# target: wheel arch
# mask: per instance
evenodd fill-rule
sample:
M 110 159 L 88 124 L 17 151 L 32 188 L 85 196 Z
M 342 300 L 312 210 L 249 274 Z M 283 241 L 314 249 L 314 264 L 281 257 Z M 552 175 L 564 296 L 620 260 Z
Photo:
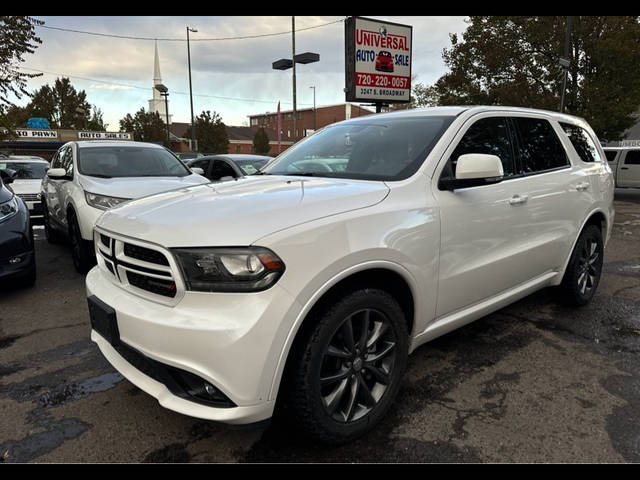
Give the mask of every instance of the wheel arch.
M 297 320 L 291 330 L 288 340 L 285 345 L 273 382 L 269 398 L 275 400 L 277 404 L 287 380 L 289 371 L 301 343 L 309 333 L 314 324 L 313 319 L 315 313 L 322 310 L 333 300 L 355 289 L 368 288 L 378 288 L 386 291 L 397 300 L 405 315 L 410 343 L 415 325 L 417 293 L 409 272 L 397 264 L 389 262 L 373 262 L 353 267 L 331 279 L 310 299 L 300 313 Z

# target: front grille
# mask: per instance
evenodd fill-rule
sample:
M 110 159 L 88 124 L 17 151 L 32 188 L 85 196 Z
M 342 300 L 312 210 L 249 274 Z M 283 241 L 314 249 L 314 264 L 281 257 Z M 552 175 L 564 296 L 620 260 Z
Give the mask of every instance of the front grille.
M 124 243 L 124 252 L 126 256 L 151 263 L 162 265 L 169 265 L 169 264 L 166 258 L 161 252 L 127 243 Z
M 176 284 L 171 280 L 165 280 L 139 274 L 131 271 L 126 271 L 128 282 L 132 285 L 143 290 L 160 295 L 173 298 L 176 294 Z
M 125 241 L 116 236 L 96 230 L 94 240 L 99 265 L 106 275 L 110 276 L 112 281 L 135 294 L 153 299 L 161 303 L 174 304 L 178 293 L 178 287 L 183 288 L 180 281 L 176 282 L 177 275 L 174 275 L 169 255 L 156 246 L 141 246 L 138 241 Z
M 40 201 L 39 194 L 18 194 L 19 197 L 24 201 Z

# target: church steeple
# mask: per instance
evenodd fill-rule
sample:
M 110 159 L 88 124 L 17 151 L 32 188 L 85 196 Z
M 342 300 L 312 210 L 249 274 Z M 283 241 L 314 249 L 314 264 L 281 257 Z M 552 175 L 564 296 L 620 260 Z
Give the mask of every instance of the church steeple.
M 167 122 L 165 101 L 158 90 L 152 87 L 153 98 L 149 100 L 149 111 L 158 113 L 163 121 Z M 154 73 L 153 84 L 154 86 L 162 83 L 159 60 L 157 40 L 155 42 L 154 69 Z M 171 116 L 173 115 L 169 114 L 168 124 L 172 123 Z

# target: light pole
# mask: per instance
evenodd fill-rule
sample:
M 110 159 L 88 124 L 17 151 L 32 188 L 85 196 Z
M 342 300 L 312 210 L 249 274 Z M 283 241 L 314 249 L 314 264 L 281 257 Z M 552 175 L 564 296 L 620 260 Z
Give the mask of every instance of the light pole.
M 170 143 L 169 121 L 168 104 L 168 89 L 165 85 L 161 84 L 156 84 L 154 88 L 159 91 L 161 95 L 165 98 L 165 102 L 166 124 L 167 144 L 167 148 L 171 148 Z
M 564 113 L 565 107 L 565 99 L 567 78 L 568 74 L 568 70 L 570 66 L 570 53 L 571 33 L 573 16 L 567 16 L 566 24 L 564 58 L 559 59 L 559 64 L 563 67 L 564 71 L 563 76 L 563 80 L 561 98 L 560 113 Z
M 296 71 L 295 64 L 300 63 L 305 64 L 319 61 L 319 54 L 308 52 L 297 55 L 295 53 L 295 17 L 292 17 L 292 59 L 281 59 L 272 63 L 272 69 L 285 70 L 289 68 L 293 68 L 293 125 L 294 143 L 297 137 L 296 131 L 297 123 L 296 90 Z
M 317 126 L 316 103 L 316 87 L 314 86 L 310 86 L 309 88 L 313 89 L 313 100 L 314 124 L 314 133 L 316 132 Z
M 195 29 L 191 29 L 187 26 L 186 28 L 187 34 L 188 60 L 189 78 L 190 102 L 191 110 L 191 148 L 193 152 L 196 144 L 195 139 L 195 130 L 193 109 L 192 86 L 191 74 L 190 53 L 189 32 L 197 33 L 198 31 Z

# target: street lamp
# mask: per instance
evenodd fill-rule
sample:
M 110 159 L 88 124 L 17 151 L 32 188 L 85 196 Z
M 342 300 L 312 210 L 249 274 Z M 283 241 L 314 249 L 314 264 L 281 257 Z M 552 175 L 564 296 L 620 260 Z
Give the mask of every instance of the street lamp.
M 319 61 L 319 54 L 308 52 L 297 55 L 295 53 L 295 17 L 292 15 L 292 59 L 281 59 L 272 63 L 272 69 L 285 70 L 289 68 L 293 68 L 293 122 L 294 142 L 297 137 L 296 130 L 297 132 L 297 126 L 296 87 L 296 70 L 295 63 L 303 63 L 301 64 L 313 63 Z
M 187 35 L 188 58 L 189 80 L 190 99 L 191 111 L 191 148 L 193 152 L 195 145 L 195 130 L 193 109 L 192 86 L 191 74 L 190 53 L 189 32 L 197 33 L 199 30 L 193 29 L 186 27 Z
M 313 100 L 314 124 L 314 133 L 316 132 L 317 126 L 316 103 L 316 87 L 314 86 L 310 86 L 309 88 L 313 89 Z
M 156 84 L 154 87 L 165 99 L 166 126 L 167 140 L 167 147 L 170 148 L 170 139 L 169 124 L 168 101 L 168 89 L 165 85 L 161 84 Z

